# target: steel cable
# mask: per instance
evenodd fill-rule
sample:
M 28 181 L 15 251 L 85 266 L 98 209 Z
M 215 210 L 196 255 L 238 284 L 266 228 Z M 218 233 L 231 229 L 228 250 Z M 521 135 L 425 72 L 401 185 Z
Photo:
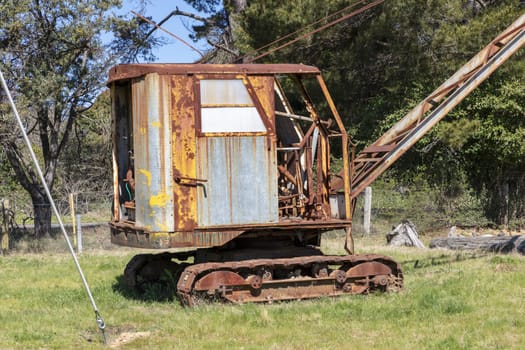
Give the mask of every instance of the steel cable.
M 104 339 L 104 343 L 106 343 L 105 327 L 105 323 L 99 311 L 84 274 L 65 229 L 64 225 L 58 211 L 53 198 L 48 187 L 37 159 L 21 119 L 19 115 L 15 104 L 8 87 L 1 70 L 0 71 L 0 79 L 4 90 L 7 96 L 12 109 L 23 136 L 24 140 L 29 151 L 35 168 L 49 200 L 54 213 L 57 218 L 58 222 L 72 257 L 90 301 L 93 309 L 98 327 L 101 331 Z

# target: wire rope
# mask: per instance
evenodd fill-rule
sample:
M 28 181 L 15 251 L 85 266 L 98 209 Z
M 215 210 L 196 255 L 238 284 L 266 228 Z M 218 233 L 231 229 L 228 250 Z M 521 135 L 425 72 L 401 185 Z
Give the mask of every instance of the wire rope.
M 70 241 L 59 213 L 46 182 L 30 141 L 15 104 L 9 89 L 3 75 L 2 71 L 0 69 L 0 79 L 4 90 L 7 96 L 15 117 L 24 139 L 25 143 L 28 148 L 30 154 L 36 171 L 38 175 L 54 213 L 59 223 L 60 228 L 79 274 L 93 309 L 98 327 L 101 331 L 104 339 L 104 343 L 106 343 L 105 324 L 97 306 L 77 257 Z

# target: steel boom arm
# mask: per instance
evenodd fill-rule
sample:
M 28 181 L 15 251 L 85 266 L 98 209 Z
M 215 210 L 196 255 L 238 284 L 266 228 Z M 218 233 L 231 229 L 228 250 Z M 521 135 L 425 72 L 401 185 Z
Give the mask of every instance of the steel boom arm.
M 351 169 L 351 188 L 350 199 L 355 199 L 361 192 L 384 172 L 456 106 L 525 44 L 525 13 L 519 18 L 440 86 L 413 109 L 403 118 L 372 144 L 364 149 L 353 159 Z M 331 188 L 336 191 L 343 189 L 342 175 L 332 181 Z

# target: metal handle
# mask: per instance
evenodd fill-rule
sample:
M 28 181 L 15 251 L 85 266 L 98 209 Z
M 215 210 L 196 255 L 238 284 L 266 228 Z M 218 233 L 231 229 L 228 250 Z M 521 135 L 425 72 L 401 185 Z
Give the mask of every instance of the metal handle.
M 174 176 L 174 180 L 177 184 L 181 185 L 190 186 L 196 186 L 203 183 L 207 182 L 207 180 L 205 179 L 201 179 L 188 177 L 180 176 Z

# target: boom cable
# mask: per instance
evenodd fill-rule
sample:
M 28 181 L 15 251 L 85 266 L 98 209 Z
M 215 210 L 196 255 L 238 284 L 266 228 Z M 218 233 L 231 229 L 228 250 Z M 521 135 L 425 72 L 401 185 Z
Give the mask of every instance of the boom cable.
M 303 39 L 341 22 L 364 12 L 384 2 L 386 0 L 377 0 L 370 3 L 328 23 L 316 29 L 310 31 L 296 38 L 267 51 L 245 62 L 246 63 L 252 63 L 268 55 Z M 277 39 L 255 50 L 257 52 L 265 48 L 267 48 L 299 33 L 306 29 L 332 17 L 340 14 L 358 5 L 361 5 L 367 2 L 367 0 L 361 0 L 340 10 L 322 18 L 294 32 Z M 248 55 L 244 55 L 239 60 L 244 58 Z
M 295 31 L 281 37 L 256 49 L 255 49 L 253 53 L 257 53 L 264 49 L 265 49 L 282 41 L 300 33 L 309 28 L 313 26 L 340 14 L 360 4 L 367 2 L 367 0 L 361 0 L 346 7 L 340 10 L 330 14 Z M 237 60 L 241 60 L 247 56 L 245 55 Z

